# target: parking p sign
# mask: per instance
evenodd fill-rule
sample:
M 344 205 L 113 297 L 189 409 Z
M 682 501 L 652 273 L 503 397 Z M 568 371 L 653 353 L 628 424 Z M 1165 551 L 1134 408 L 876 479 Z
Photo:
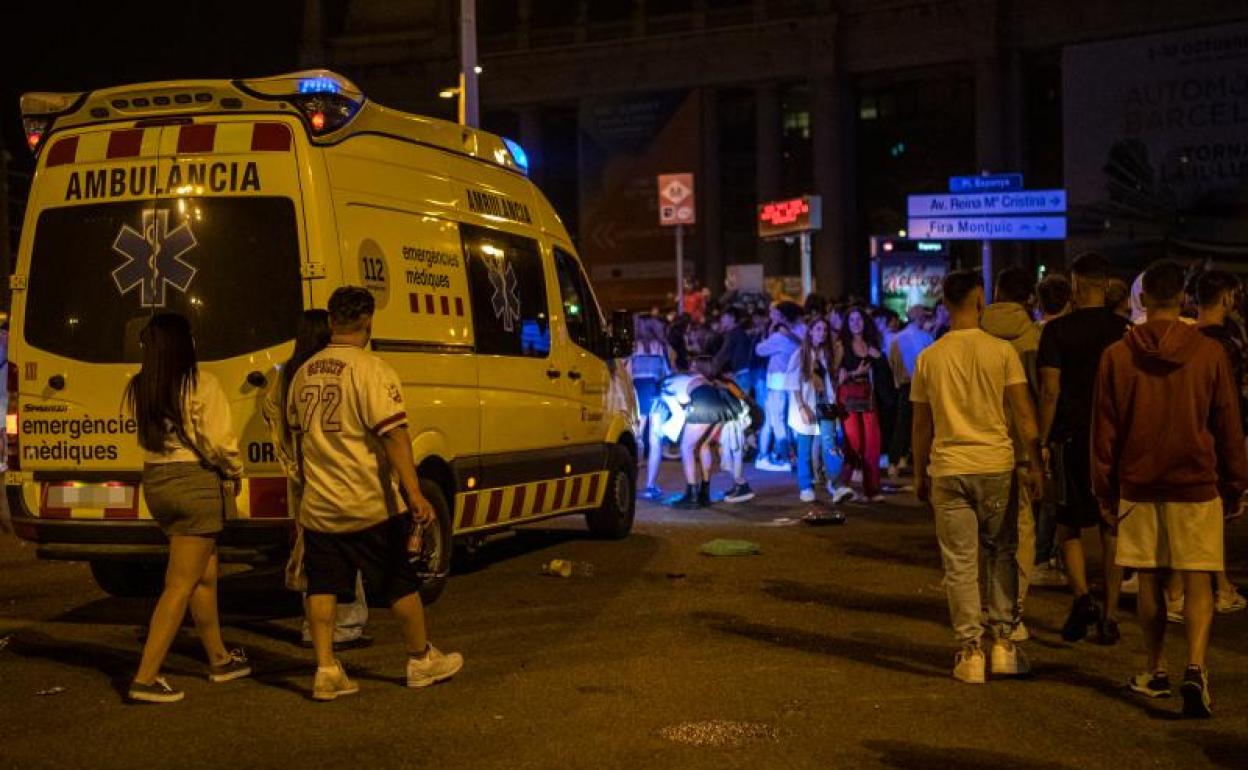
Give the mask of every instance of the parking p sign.
M 658 197 L 659 221 L 661 225 L 685 225 L 694 224 L 696 220 L 695 209 L 694 178 L 692 173 L 675 173 L 658 175 Z

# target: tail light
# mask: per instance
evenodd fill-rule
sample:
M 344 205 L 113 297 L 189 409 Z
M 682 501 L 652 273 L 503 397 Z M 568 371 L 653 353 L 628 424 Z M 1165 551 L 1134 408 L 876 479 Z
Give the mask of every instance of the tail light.
M 5 450 L 6 466 L 8 470 L 20 470 L 20 451 L 18 431 L 20 420 L 18 390 L 19 381 L 18 374 L 19 366 L 12 361 L 8 361 L 6 374 L 8 392 L 7 411 L 5 421 Z
M 86 99 L 87 93 L 62 93 L 34 92 L 22 95 L 20 102 L 24 133 L 28 147 L 33 154 L 37 152 L 50 132 L 56 119 L 61 116 L 77 110 Z

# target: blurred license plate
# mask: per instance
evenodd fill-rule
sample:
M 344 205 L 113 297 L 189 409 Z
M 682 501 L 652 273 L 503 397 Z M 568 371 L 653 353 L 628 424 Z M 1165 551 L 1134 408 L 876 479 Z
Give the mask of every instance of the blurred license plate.
M 121 509 L 129 510 L 134 508 L 136 489 L 135 485 L 116 483 L 100 484 L 48 485 L 45 507 L 52 509 L 98 509 L 102 510 Z

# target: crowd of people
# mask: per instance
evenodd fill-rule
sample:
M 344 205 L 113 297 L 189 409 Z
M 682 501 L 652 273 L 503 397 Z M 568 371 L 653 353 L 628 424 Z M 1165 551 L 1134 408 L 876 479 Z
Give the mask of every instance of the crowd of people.
M 1031 638 L 1022 617 L 1030 585 L 1069 585 L 1073 601 L 1060 635 L 1071 644 L 1090 636 L 1108 646 L 1119 642 L 1119 599 L 1123 593 L 1138 593 L 1137 611 L 1147 646 L 1147 664 L 1127 684 L 1142 697 L 1168 697 L 1173 693 L 1162 645 L 1167 622 L 1184 624 L 1188 650 L 1180 691 L 1185 715 L 1207 717 L 1213 713 L 1205 657 L 1213 614 L 1241 611 L 1248 605 L 1225 571 L 1224 521 L 1239 517 L 1248 479 L 1245 439 L 1248 343 L 1241 281 L 1225 271 L 1189 269 L 1171 260 L 1154 264 L 1129 284 L 1113 276 L 1105 257 L 1088 253 L 1073 261 L 1069 275 L 1051 275 L 1038 282 L 1024 268 L 1008 267 L 994 278 L 994 302 L 987 305 L 980 275 L 960 270 L 946 276 L 940 306 L 908 308 L 905 319 L 888 309 L 809 296 L 804 305 L 729 295 L 717 305 L 702 298 L 691 313 L 638 317 L 638 350 L 632 369 L 648 434 L 645 497 L 663 499 L 655 484 L 664 441 L 680 445 L 687 489 L 667 502 L 682 509 L 708 505 L 715 442 L 733 483 L 722 501 L 740 503 L 754 497 L 740 470 L 748 458 L 759 471 L 794 473 L 800 500 L 812 503 L 821 478 L 832 503 L 882 501 L 881 468 L 893 479 L 912 461 L 914 491 L 934 512 L 953 630 L 961 645 L 952 674 L 968 684 L 1031 672 L 1020 644 Z M 1082 541 L 1087 529 L 1096 529 L 1101 546 L 1102 590 L 1094 597 Z
M 917 355 L 949 327 L 944 307 L 911 307 L 904 318 L 890 308 L 869 306 L 853 300 L 831 303 L 818 295 L 809 295 L 803 305 L 732 292 L 714 303 L 701 294 L 685 306 L 693 312 L 662 314 L 657 310 L 636 317 L 636 351 L 629 363 L 638 398 L 647 465 L 643 495 L 653 501 L 665 500 L 681 508 L 700 508 L 715 499 L 738 504 L 755 496 L 740 470 L 746 461 L 762 472 L 795 474 L 799 499 L 814 503 L 823 489 L 832 503 L 880 503 L 887 493 L 906 491 L 899 479 L 909 460 L 911 410 L 907 396 Z M 670 499 L 657 484 L 665 441 L 679 447 L 688 488 Z M 720 467 L 733 476 L 723 495 L 711 496 L 713 447 L 719 447 Z M 687 423 L 708 426 L 686 432 Z M 692 397 L 701 388 L 697 404 Z

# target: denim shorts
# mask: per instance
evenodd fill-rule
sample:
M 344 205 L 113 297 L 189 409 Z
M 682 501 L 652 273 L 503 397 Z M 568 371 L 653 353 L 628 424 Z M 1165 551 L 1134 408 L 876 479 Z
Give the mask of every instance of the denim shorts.
M 143 493 L 150 513 L 166 536 L 184 535 L 215 536 L 223 530 L 223 522 L 234 502 L 233 496 L 225 490 L 223 483 L 217 472 L 198 463 L 177 462 L 148 464 L 144 467 L 142 479 Z

